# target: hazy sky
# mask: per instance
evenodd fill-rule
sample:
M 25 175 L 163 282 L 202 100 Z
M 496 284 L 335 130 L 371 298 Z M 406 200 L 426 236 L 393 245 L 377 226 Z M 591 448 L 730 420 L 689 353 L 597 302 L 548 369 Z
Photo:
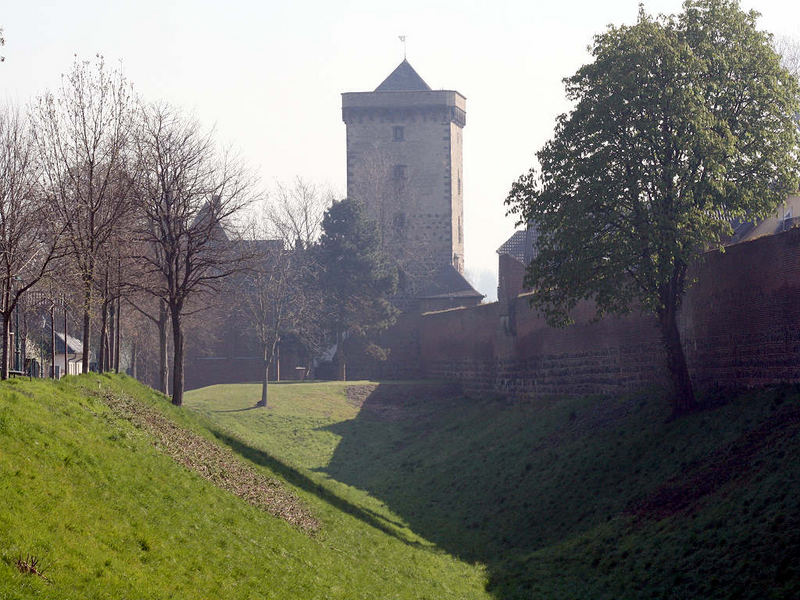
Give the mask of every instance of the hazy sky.
M 234 143 L 259 173 L 267 189 L 277 180 L 289 181 L 297 175 L 330 186 L 342 197 L 345 189 L 345 128 L 340 113 L 342 91 L 372 91 L 403 58 L 398 35 L 407 35 L 408 60 L 433 89 L 456 89 L 467 97 L 467 124 L 464 135 L 465 260 L 468 278 L 487 296 L 495 297 L 497 258 L 495 250 L 513 231 L 513 221 L 505 216 L 503 201 L 512 182 L 532 165 L 534 152 L 551 136 L 555 117 L 566 110 L 561 80 L 587 61 L 586 46 L 608 24 L 631 23 L 637 15 L 637 0 L 487 1 L 406 0 L 402 1 L 264 1 L 140 0 L 135 2 L 0 0 L 0 26 L 6 31 L 5 62 L 0 65 L 0 97 L 23 103 L 44 90 L 58 86 L 60 74 L 70 69 L 74 54 L 86 59 L 101 52 L 109 62 L 121 61 L 126 75 L 145 99 L 163 99 L 193 111 L 206 124 L 215 125 L 221 141 Z M 745 0 L 742 6 L 762 12 L 761 28 L 800 39 L 800 2 L 793 0 Z M 679 12 L 680 0 L 645 1 L 649 12 Z

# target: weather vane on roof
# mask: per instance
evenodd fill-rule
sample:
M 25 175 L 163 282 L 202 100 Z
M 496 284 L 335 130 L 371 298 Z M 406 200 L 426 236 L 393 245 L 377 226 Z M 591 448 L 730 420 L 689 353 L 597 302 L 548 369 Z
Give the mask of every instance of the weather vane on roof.
M 404 60 L 406 60 L 406 37 L 405 35 L 402 35 L 398 36 L 403 45 L 404 56 Z

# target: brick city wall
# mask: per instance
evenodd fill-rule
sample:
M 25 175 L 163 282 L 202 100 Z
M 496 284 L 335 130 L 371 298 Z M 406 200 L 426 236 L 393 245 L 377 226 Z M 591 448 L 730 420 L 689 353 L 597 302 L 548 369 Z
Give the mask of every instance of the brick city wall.
M 417 340 L 420 354 L 415 359 L 408 351 L 390 357 L 390 362 L 411 361 L 409 371 L 418 370 L 422 376 L 460 381 L 467 391 L 507 393 L 530 396 L 559 394 L 618 393 L 667 382 L 664 354 L 654 316 L 637 314 L 592 322 L 593 310 L 589 303 L 581 304 L 574 314 L 576 324 L 564 329 L 553 329 L 529 307 L 527 297 L 521 296 L 512 301 L 426 314 L 404 320 L 405 338 Z M 800 228 L 730 247 L 724 253 L 708 252 L 690 272 L 697 282 L 687 293 L 681 315 L 680 326 L 692 378 L 698 388 L 713 386 L 740 387 L 800 381 Z

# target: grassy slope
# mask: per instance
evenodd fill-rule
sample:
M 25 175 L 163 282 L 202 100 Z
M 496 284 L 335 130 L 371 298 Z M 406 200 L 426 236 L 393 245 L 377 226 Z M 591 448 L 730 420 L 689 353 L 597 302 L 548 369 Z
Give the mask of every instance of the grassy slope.
M 332 492 L 368 513 L 380 525 L 410 539 L 417 534 L 451 554 L 488 565 L 490 590 L 496 598 L 800 598 L 800 570 L 794 558 L 800 551 L 800 394 L 792 388 L 744 394 L 717 408 L 667 424 L 668 407 L 661 398 L 645 394 L 621 399 L 591 398 L 520 404 L 432 397 L 421 388 L 381 385 L 360 409 L 345 401 L 340 384 L 274 385 L 270 410 L 245 410 L 258 396 L 257 386 L 217 386 L 189 393 L 188 404 L 236 436 L 235 448 L 250 454 L 262 451 L 296 467 L 295 476 Z
M 323 529 L 314 539 L 217 488 L 157 451 L 146 434 L 111 413 L 104 403 L 87 393 L 105 389 L 131 394 L 171 415 L 179 423 L 213 439 L 214 435 L 202 419 L 170 406 L 161 396 L 146 390 L 128 378 L 80 377 L 56 384 L 43 381 L 10 381 L 0 385 L 0 598 L 271 598 L 308 600 L 318 598 L 487 598 L 482 569 L 458 561 L 437 550 L 414 542 L 384 526 L 385 531 L 370 525 L 374 517 L 367 511 L 315 486 L 283 462 L 240 446 L 268 474 L 287 477 L 298 485 L 289 485 L 323 522 Z M 15 559 L 32 554 L 43 560 L 50 582 L 16 572 Z

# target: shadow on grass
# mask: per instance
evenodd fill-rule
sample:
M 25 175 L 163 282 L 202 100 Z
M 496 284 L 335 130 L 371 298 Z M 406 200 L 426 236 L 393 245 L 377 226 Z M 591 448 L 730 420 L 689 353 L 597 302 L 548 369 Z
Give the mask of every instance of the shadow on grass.
M 753 590 L 777 589 L 773 579 L 782 577 L 794 585 L 796 579 L 777 571 L 775 556 L 783 556 L 794 537 L 776 534 L 768 519 L 754 520 L 749 495 L 759 490 L 756 477 L 771 477 L 786 483 L 800 467 L 793 458 L 800 424 L 798 389 L 777 390 L 749 399 L 735 410 L 720 410 L 732 397 L 729 393 L 708 404 L 708 410 L 665 424 L 670 405 L 655 391 L 616 398 L 602 397 L 511 403 L 498 399 L 462 399 L 443 389 L 381 384 L 368 394 L 353 392 L 361 408 L 356 418 L 323 427 L 341 438 L 324 472 L 333 479 L 364 490 L 381 500 L 415 532 L 455 557 L 487 565 L 488 591 L 499 600 L 538 598 L 733 598 L 743 586 Z M 745 566 L 751 574 L 744 579 L 734 572 L 721 576 L 737 554 L 727 548 L 748 547 L 756 540 L 765 548 L 748 556 Z M 795 497 L 777 484 L 764 506 L 780 505 L 781 520 L 797 514 Z M 727 502 L 742 502 L 720 519 L 716 511 L 720 492 Z M 674 579 L 682 560 L 699 566 Z M 671 519 L 664 530 L 654 528 L 667 508 Z M 736 542 L 719 541 L 717 529 Z M 800 569 L 795 584 L 800 590 Z
M 352 503 L 336 494 L 321 484 L 316 482 L 301 472 L 265 452 L 247 444 L 225 432 L 218 429 L 211 429 L 212 434 L 221 442 L 243 457 L 255 463 L 266 467 L 282 477 L 291 484 L 307 492 L 315 495 L 337 509 L 350 515 L 375 528 L 411 546 L 421 547 L 421 544 L 404 536 L 392 525 L 396 523 L 368 509 Z
M 602 447 L 588 447 L 583 440 L 621 426 L 637 407 L 633 402 L 602 399 L 585 409 L 556 402 L 546 408 L 515 404 L 499 398 L 466 400 L 449 386 L 427 387 L 381 384 L 364 398 L 357 418 L 321 428 L 342 438 L 324 471 L 330 478 L 364 490 L 382 501 L 416 533 L 459 559 L 485 564 L 489 576 L 488 591 L 501 600 L 531 597 L 531 557 L 534 552 L 592 529 L 625 509 L 625 498 L 617 489 L 641 458 L 615 447 L 613 452 L 602 452 Z M 565 451 L 575 456 L 566 461 Z
M 210 410 L 210 412 L 215 413 L 235 413 L 244 412 L 256 409 L 261 407 L 257 405 L 252 405 L 254 406 L 250 406 L 242 408 L 234 409 L 214 410 Z

